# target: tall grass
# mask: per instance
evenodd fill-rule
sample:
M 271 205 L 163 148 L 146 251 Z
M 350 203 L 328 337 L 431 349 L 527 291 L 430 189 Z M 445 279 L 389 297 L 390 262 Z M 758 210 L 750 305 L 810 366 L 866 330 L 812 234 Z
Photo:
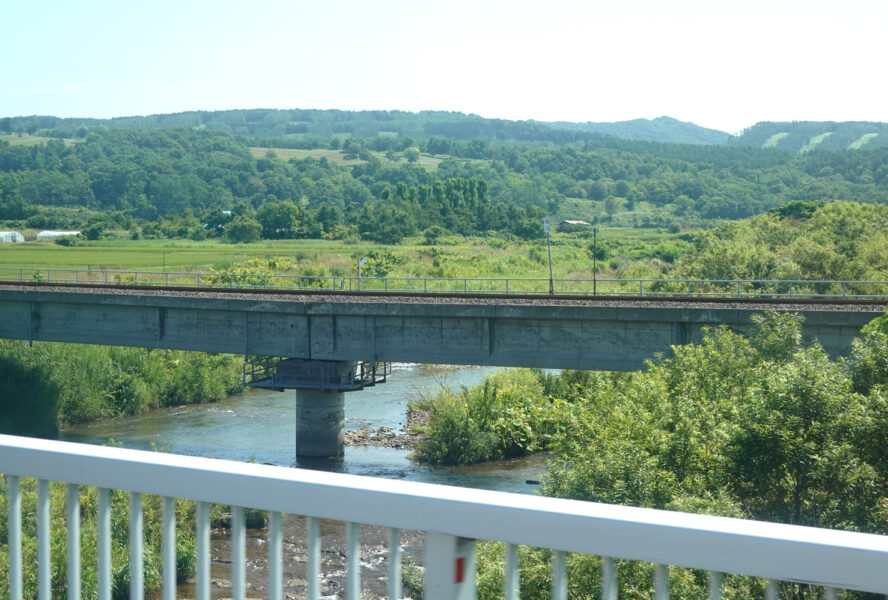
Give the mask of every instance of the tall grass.
M 112 577 L 112 599 L 123 600 L 129 596 L 128 493 L 116 490 L 111 492 L 112 525 L 111 530 Z M 83 598 L 96 598 L 98 594 L 97 567 L 97 493 L 95 488 L 82 486 L 80 491 L 81 511 L 81 592 Z M 66 598 L 66 485 L 54 481 L 50 486 L 51 598 Z M 145 495 L 142 500 L 144 515 L 144 591 L 150 593 L 158 591 L 162 583 L 161 522 L 162 502 L 160 497 Z M 23 598 L 37 598 L 37 559 L 36 520 L 36 480 L 22 477 L 22 551 L 25 568 L 23 574 Z M 182 582 L 196 572 L 196 545 L 193 537 L 195 502 L 179 499 L 177 503 L 177 581 Z M 0 529 L 0 594 L 8 590 L 8 550 L 6 546 L 6 527 Z M 7 523 L 6 477 L 0 477 L 0 522 Z
M 165 406 L 217 401 L 242 388 L 241 363 L 239 357 L 204 353 L 53 343 L 38 343 L 31 347 L 25 342 L 0 339 L 0 432 L 49 436 L 65 425 L 140 413 Z

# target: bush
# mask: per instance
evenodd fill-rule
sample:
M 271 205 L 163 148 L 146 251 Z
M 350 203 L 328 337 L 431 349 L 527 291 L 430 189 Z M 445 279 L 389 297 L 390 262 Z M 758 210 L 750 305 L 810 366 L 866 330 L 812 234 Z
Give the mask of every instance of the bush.
M 225 238 L 229 241 L 235 243 L 248 243 L 257 241 L 261 238 L 262 228 L 261 224 L 254 218 L 246 215 L 239 215 L 232 220 L 225 228 Z
M 71 235 L 69 236 L 61 236 L 54 239 L 54 243 L 61 246 L 68 247 L 80 245 L 81 236 L 77 235 Z
M 469 464 L 481 461 L 519 456 L 547 448 L 556 431 L 564 402 L 551 400 L 543 396 L 543 382 L 546 377 L 539 370 L 517 369 L 497 373 L 487 378 L 483 384 L 457 393 L 447 390 L 413 404 L 412 409 L 429 412 L 429 420 L 426 428 L 427 438 L 419 443 L 415 456 L 418 461 L 433 464 Z

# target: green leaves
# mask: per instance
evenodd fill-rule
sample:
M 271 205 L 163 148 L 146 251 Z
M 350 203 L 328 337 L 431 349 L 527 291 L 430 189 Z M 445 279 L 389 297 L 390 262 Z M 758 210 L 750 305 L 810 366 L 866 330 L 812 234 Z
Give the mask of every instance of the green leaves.
M 50 434 L 57 431 L 58 425 L 138 413 L 163 406 L 220 400 L 241 387 L 241 361 L 234 356 L 147 349 L 48 343 L 40 343 L 31 348 L 24 342 L 0 340 L 0 399 L 0 429 L 10 433 Z
M 467 464 L 522 455 L 547 448 L 558 427 L 556 423 L 561 420 L 553 415 L 559 414 L 563 403 L 551 402 L 543 395 L 542 374 L 537 370 L 521 369 L 500 372 L 488 377 L 484 384 L 456 393 L 446 390 L 414 404 L 415 409 L 427 411 L 430 417 L 427 425 L 428 438 L 420 443 L 415 454 L 418 461 L 433 464 Z

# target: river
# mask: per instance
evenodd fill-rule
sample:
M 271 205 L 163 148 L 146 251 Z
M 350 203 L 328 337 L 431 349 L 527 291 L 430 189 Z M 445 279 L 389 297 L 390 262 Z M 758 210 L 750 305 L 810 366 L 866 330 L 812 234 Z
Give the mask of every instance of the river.
M 545 455 L 460 467 L 427 467 L 411 462 L 408 450 L 365 446 L 347 446 L 343 460 L 295 461 L 295 393 L 251 389 L 217 403 L 177 407 L 140 415 L 75 427 L 59 435 L 62 440 L 106 445 L 110 440 L 127 448 L 164 450 L 179 454 L 311 468 L 361 475 L 521 493 L 534 493 L 545 467 Z M 494 368 L 433 368 L 412 364 L 395 365 L 388 382 L 345 395 L 346 430 L 386 427 L 403 430 L 408 402 L 445 386 L 456 389 L 481 383 Z M 386 531 L 380 527 L 361 527 L 362 597 L 378 598 L 385 596 Z M 346 547 L 343 524 L 323 521 L 321 529 L 323 538 L 322 593 L 341 596 L 346 577 L 342 558 Z M 284 522 L 286 595 L 304 594 L 304 521 L 300 516 L 286 516 Z M 213 531 L 211 543 L 212 599 L 230 598 L 230 541 L 225 531 Z M 267 579 L 263 531 L 249 531 L 247 543 L 247 591 L 249 596 L 264 596 Z M 422 537 L 419 532 L 403 531 L 401 541 L 406 560 L 422 564 Z M 178 586 L 179 597 L 195 597 L 194 581 Z
M 415 464 L 408 458 L 410 450 L 364 446 L 346 447 L 344 460 L 295 461 L 295 393 L 250 389 L 218 403 L 182 406 L 141 415 L 74 427 L 60 435 L 62 440 L 106 445 L 110 439 L 126 448 L 147 449 L 157 448 L 179 454 L 289 466 L 296 466 L 369 476 L 532 494 L 536 486 L 525 482 L 538 480 L 545 469 L 545 458 L 541 456 L 462 467 L 435 468 Z M 456 389 L 481 383 L 494 368 L 434 368 L 413 364 L 398 364 L 386 383 L 345 394 L 346 430 L 385 427 L 404 429 L 408 401 L 445 386 Z

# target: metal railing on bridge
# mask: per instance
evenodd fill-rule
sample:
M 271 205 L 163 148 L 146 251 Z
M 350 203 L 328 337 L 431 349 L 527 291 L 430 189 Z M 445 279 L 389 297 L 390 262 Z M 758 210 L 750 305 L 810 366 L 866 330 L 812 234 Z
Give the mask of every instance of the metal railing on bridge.
M 888 594 L 888 537 L 803 527 L 372 478 L 0 435 L 0 471 L 5 472 L 8 521 L 7 539 L 9 582 L 6 598 L 21 600 L 23 587 L 23 535 L 36 535 L 36 574 L 39 599 L 49 599 L 51 566 L 49 481 L 66 483 L 67 544 L 66 565 L 68 600 L 79 600 L 81 587 L 81 486 L 97 486 L 97 574 L 99 599 L 110 599 L 112 590 L 110 489 L 129 491 L 129 550 L 130 598 L 142 598 L 144 575 L 142 495 L 151 494 L 163 497 L 162 534 L 163 598 L 175 598 L 176 552 L 176 498 L 196 500 L 197 596 L 202 600 L 210 598 L 210 502 L 231 505 L 231 596 L 238 600 L 246 597 L 244 507 L 270 511 L 267 534 L 268 598 L 282 599 L 285 571 L 281 526 L 282 512 L 306 516 L 306 598 L 318 600 L 321 592 L 320 518 L 343 522 L 347 535 L 347 600 L 361 598 L 358 523 L 389 528 L 387 598 L 402 598 L 400 530 L 418 530 L 424 532 L 425 599 L 474 597 L 473 541 L 479 539 L 506 542 L 503 597 L 517 600 L 520 574 L 517 545 L 551 548 L 552 599 L 566 600 L 570 574 L 566 567 L 567 552 L 601 556 L 601 589 L 584 590 L 585 596 L 616 600 L 618 585 L 616 559 L 654 563 L 655 599 L 668 599 L 669 570 L 679 567 L 709 571 L 709 598 L 721 598 L 722 574 L 730 573 L 762 578 L 765 599 L 777 600 L 780 580 L 824 587 L 824 598 L 836 598 L 838 588 Z M 23 527 L 22 487 L 36 487 L 36 522 Z
M 366 277 L 314 276 L 274 274 L 216 273 L 78 269 L 14 268 L 0 268 L 0 281 L 75 283 L 116 285 L 169 286 L 208 288 L 356 291 L 390 293 L 550 294 L 550 280 L 546 278 L 482 278 Z M 888 299 L 888 281 L 818 280 L 688 279 L 601 278 L 597 279 L 552 279 L 551 292 L 560 295 L 725 297 L 758 298 Z
M 280 391 L 291 389 L 306 389 L 326 391 L 355 391 L 386 382 L 392 371 L 391 363 L 381 361 L 359 361 L 353 364 L 347 372 L 340 372 L 338 361 L 312 360 L 272 357 L 260 357 L 245 362 L 243 368 L 242 385 Z

